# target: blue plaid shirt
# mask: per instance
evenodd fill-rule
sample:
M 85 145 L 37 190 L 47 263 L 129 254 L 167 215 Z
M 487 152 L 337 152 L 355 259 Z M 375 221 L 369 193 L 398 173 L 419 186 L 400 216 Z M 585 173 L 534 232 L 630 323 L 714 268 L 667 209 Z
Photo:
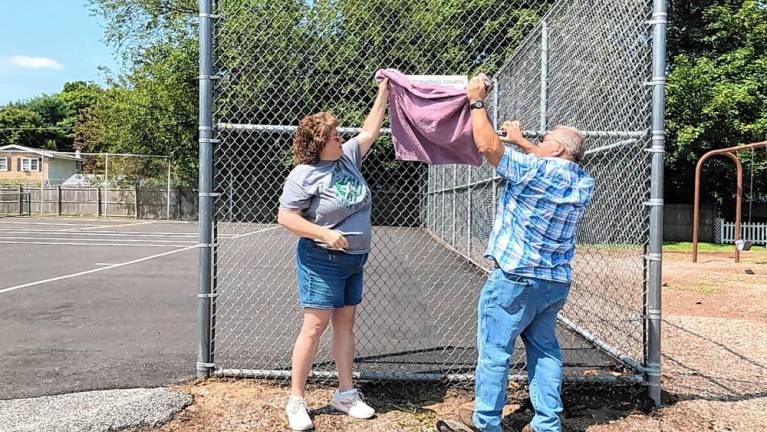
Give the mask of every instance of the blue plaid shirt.
M 506 180 L 504 189 L 496 211 L 493 229 L 485 257 L 494 259 L 503 271 L 520 276 L 527 276 L 552 281 L 569 283 L 572 279 L 571 261 L 575 252 L 576 225 L 590 201 L 594 188 L 594 180 L 578 164 L 559 158 L 540 158 L 513 150 L 507 147 L 496 169 L 498 174 Z

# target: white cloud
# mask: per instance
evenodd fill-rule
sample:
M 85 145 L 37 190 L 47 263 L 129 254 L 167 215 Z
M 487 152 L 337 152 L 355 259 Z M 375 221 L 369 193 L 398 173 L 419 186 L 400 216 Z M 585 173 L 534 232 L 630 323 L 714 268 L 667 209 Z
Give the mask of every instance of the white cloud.
M 32 69 L 46 69 L 59 70 L 65 67 L 55 60 L 49 58 L 43 57 L 15 56 L 10 59 L 10 64 L 18 67 Z

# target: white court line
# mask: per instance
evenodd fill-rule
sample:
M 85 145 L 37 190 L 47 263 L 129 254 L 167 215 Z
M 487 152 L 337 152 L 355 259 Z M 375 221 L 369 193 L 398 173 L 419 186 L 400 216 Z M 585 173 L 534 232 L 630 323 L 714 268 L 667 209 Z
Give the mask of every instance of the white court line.
M 0 225 L 10 224 L 31 225 L 38 225 L 61 226 L 71 226 L 82 227 L 95 226 L 91 224 L 85 224 L 63 223 L 37 222 L 18 222 L 4 221 L 0 223 Z
M 11 236 L 0 236 L 0 240 L 19 240 L 42 241 L 69 241 L 74 240 L 70 238 L 56 237 L 33 237 Z M 162 240 L 152 239 L 151 242 L 162 243 L 191 243 L 196 242 L 196 239 L 186 240 L 179 239 L 173 240 Z M 136 239 L 114 239 L 124 242 L 134 243 L 138 243 L 147 241 L 148 240 Z M 79 239 L 83 241 L 92 240 L 96 241 L 100 239 Z M 109 240 L 107 239 L 101 239 L 104 240 Z
M 264 232 L 280 228 L 279 224 L 278 226 L 273 227 L 261 230 L 254 231 L 246 233 L 235 235 L 230 238 L 232 239 L 237 239 L 249 236 L 255 234 Z
M 108 246 L 131 247 L 184 247 L 189 245 L 187 244 L 165 244 L 133 243 L 129 244 L 113 243 L 96 243 L 58 242 L 32 241 L 5 241 L 0 239 L 0 244 L 38 245 L 61 245 L 84 246 Z
M 2 289 L 0 289 L 0 294 L 45 283 L 57 281 L 94 273 L 119 267 L 121 267 L 162 257 L 181 252 L 187 251 L 198 247 L 198 244 L 180 249 L 170 251 L 130 261 L 90 270 L 57 277 L 19 285 Z
M 101 231 L 97 233 L 85 233 L 68 230 L 49 229 L 19 228 L 0 228 L 0 233 L 4 232 L 21 233 L 41 233 L 83 235 L 95 235 L 118 234 L 123 234 L 127 235 L 132 234 L 140 235 L 165 236 L 172 235 L 196 237 L 198 236 L 198 232 L 151 232 L 129 231 Z M 232 237 L 232 234 L 223 234 L 224 237 Z
M 11 287 L 0 289 L 0 294 L 28 287 L 39 285 L 44 283 L 57 281 L 98 272 L 150 260 L 193 249 L 199 247 L 199 243 L 194 245 L 185 247 L 134 260 L 89 270 L 68 275 L 61 276 L 40 281 L 32 282 Z M 251 232 L 243 235 L 250 235 L 271 230 L 277 228 L 279 226 L 257 231 Z M 0 241 L 0 243 L 9 243 L 7 242 Z M 131 245 L 134 246 L 142 246 L 140 245 Z M 86 244 L 90 246 L 94 244 Z
M 89 236 L 112 237 L 130 237 L 134 238 L 157 237 L 173 237 L 181 239 L 186 238 L 196 239 L 197 234 L 191 233 L 134 233 L 108 232 L 98 232 L 94 233 L 88 232 L 59 231 L 49 230 L 8 230 L 0 229 L 0 239 L 3 235 L 12 234 L 36 235 L 43 234 L 57 235 L 78 236 Z
M 130 226 L 144 225 L 157 223 L 159 221 L 143 221 L 145 222 L 130 223 L 124 224 L 110 225 L 92 226 L 79 229 L 81 230 L 95 230 L 99 229 L 110 228 Z

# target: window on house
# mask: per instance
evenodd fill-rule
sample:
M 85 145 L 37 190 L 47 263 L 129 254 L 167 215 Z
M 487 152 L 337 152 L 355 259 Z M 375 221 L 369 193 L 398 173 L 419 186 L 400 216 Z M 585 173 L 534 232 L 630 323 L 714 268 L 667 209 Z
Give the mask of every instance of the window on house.
M 21 171 L 32 171 L 36 172 L 40 171 L 39 160 L 35 158 L 21 158 Z
M 0 157 L 0 171 L 9 171 L 9 167 L 7 166 L 9 165 L 8 158 L 6 157 Z

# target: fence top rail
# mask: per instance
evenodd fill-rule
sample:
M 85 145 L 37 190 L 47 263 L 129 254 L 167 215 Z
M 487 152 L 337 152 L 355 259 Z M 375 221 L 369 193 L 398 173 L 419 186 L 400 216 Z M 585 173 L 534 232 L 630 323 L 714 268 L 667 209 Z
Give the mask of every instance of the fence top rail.
M 122 157 L 127 157 L 148 158 L 169 159 L 171 156 L 163 155 L 134 154 L 128 153 L 99 153 L 77 152 L 56 152 L 61 154 L 77 156 L 99 156 Z
M 254 131 L 272 133 L 293 133 L 297 128 L 297 126 L 291 125 L 274 125 L 260 124 L 238 123 L 227 123 L 221 122 L 216 125 L 217 129 L 223 130 L 242 131 Z M 615 138 L 636 139 L 648 136 L 648 131 L 611 131 L 589 130 L 581 130 L 580 133 L 587 138 Z M 527 137 L 544 137 L 549 131 L 541 130 L 524 130 L 523 135 Z M 358 127 L 338 127 L 337 130 L 341 133 L 348 134 L 360 132 L 362 129 Z M 381 134 L 391 134 L 391 128 L 381 128 Z M 502 135 L 503 131 L 497 130 L 497 134 Z

